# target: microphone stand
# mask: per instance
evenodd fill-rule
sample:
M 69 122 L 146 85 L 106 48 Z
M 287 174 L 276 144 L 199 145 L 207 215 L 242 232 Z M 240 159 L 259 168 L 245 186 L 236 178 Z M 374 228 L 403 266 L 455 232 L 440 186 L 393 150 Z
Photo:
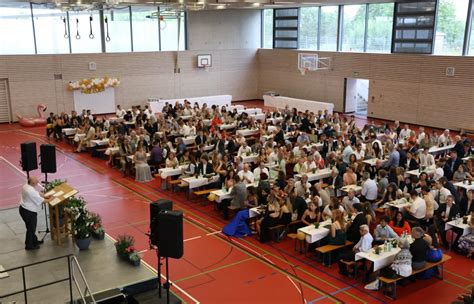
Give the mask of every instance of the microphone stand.
M 42 207 L 44 210 L 45 218 L 46 230 L 40 231 L 42 230 L 37 231 L 40 233 L 44 233 L 43 237 L 42 237 L 41 241 L 45 241 L 44 240 L 49 233 L 51 232 L 49 228 L 47 212 L 47 208 L 44 203 L 43 205 L 42 203 Z M 49 184 L 48 179 L 47 173 L 45 173 L 45 180 L 43 183 L 45 187 Z

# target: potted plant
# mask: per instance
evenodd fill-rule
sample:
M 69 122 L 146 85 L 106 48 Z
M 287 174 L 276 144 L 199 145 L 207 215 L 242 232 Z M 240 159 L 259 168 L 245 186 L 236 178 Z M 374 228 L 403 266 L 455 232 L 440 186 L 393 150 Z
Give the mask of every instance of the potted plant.
M 91 234 L 94 238 L 99 240 L 103 240 L 105 236 L 105 232 L 102 225 L 102 219 L 100 215 L 96 213 L 92 213 L 91 211 L 90 216 L 91 220 L 93 224 L 92 223 L 91 230 Z
M 374 251 L 376 255 L 377 253 L 377 255 L 380 254 L 382 249 L 381 250 L 381 246 L 377 246 L 377 248 L 376 246 Z
M 89 213 L 85 206 L 86 204 L 85 200 L 81 197 L 77 198 L 75 197 L 70 198 L 66 207 L 65 211 L 69 213 L 71 217 L 72 233 L 77 245 L 80 250 L 84 250 L 88 249 L 91 241 L 90 233 L 93 222 Z
M 141 258 L 139 254 L 134 247 L 135 241 L 134 237 L 129 235 L 119 235 L 117 240 L 115 244 L 116 251 L 119 257 L 124 260 L 127 261 L 136 266 L 140 265 L 140 262 Z

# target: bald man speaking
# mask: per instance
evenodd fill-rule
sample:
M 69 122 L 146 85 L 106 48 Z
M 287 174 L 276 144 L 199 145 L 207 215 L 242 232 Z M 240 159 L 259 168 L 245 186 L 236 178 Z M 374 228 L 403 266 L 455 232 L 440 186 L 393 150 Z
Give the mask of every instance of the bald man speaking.
M 40 210 L 43 203 L 45 199 L 42 193 L 38 192 L 35 188 L 39 182 L 37 177 L 29 177 L 27 184 L 23 185 L 22 190 L 19 211 L 22 218 L 25 223 L 27 232 L 26 230 L 25 249 L 28 250 L 32 250 L 39 249 L 43 241 L 38 240 L 36 235 L 37 219 L 37 214 Z

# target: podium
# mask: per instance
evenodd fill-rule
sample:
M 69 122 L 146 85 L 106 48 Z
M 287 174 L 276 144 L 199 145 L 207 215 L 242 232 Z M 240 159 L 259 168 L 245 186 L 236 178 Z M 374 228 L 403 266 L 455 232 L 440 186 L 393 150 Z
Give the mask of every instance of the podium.
M 61 224 L 60 217 L 60 209 L 64 207 L 69 198 L 78 193 L 78 191 L 66 183 L 64 183 L 57 186 L 51 190 L 45 193 L 45 197 L 52 198 L 48 203 L 49 211 L 49 218 L 51 230 L 51 237 L 55 242 L 58 246 L 62 243 L 62 239 L 66 238 L 71 234 L 70 225 L 70 221 L 69 216 L 67 212 L 63 212 L 63 221 Z

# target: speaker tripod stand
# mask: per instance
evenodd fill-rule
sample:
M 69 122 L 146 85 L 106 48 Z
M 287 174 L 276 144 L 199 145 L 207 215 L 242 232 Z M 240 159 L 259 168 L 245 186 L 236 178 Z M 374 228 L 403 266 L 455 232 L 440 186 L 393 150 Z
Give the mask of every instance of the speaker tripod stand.
M 46 229 L 42 231 L 42 230 L 37 231 L 40 233 L 44 233 L 43 237 L 42 237 L 41 241 L 45 241 L 44 240 L 49 233 L 51 232 L 49 228 L 48 219 L 47 207 L 46 204 L 43 204 L 42 207 L 44 209 L 45 219 Z M 48 181 L 48 177 L 47 173 L 43 173 L 45 174 L 45 180 L 41 183 L 43 183 L 45 188 L 47 187 L 49 183 Z
M 162 288 L 166 290 L 166 303 L 169 304 L 170 302 L 170 289 L 172 285 L 172 284 L 169 280 L 169 258 L 167 257 L 162 257 L 159 253 L 158 247 L 156 250 L 158 259 L 158 285 L 158 293 L 160 300 L 162 297 Z M 166 275 L 166 280 L 162 285 L 161 281 L 161 277 L 162 275 L 161 273 L 162 259 L 165 259 Z

